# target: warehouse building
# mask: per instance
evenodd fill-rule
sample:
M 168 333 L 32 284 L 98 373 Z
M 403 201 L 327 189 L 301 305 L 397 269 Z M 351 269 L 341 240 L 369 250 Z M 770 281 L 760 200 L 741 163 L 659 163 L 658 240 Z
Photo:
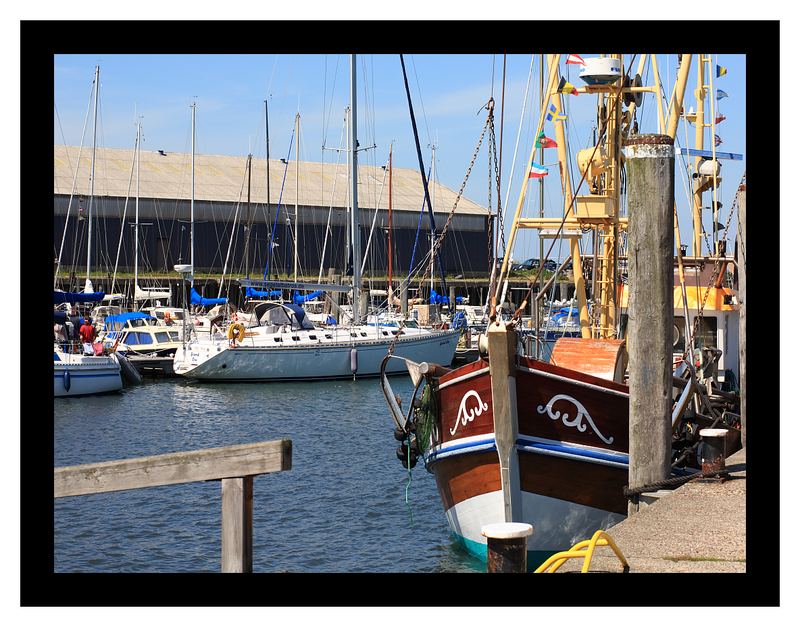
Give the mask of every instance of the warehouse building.
M 172 272 L 176 263 L 190 263 L 193 254 L 195 272 L 225 273 L 229 276 L 293 275 L 296 245 L 300 276 L 316 278 L 322 266 L 324 277 L 332 267 L 336 273 L 347 273 L 349 184 L 346 164 L 269 160 L 239 156 L 195 155 L 194 217 L 191 221 L 192 175 L 191 154 L 141 150 L 138 182 L 139 272 Z M 90 231 L 92 274 L 102 275 L 133 270 L 137 187 L 134 149 L 96 149 L 94 194 L 90 203 L 91 149 L 56 145 L 54 164 L 54 257 L 61 270 L 85 274 Z M 413 258 L 416 266 L 430 249 L 429 218 L 423 211 L 424 194 L 419 171 L 394 167 L 392 174 L 392 233 L 394 275 L 407 274 Z M 358 200 L 365 276 L 387 275 L 389 177 L 385 167 L 359 166 Z M 488 266 L 488 210 L 462 196 L 440 252 L 447 273 L 466 276 L 486 273 Z M 430 184 L 437 229 L 440 233 L 458 194 L 445 186 Z M 275 245 L 269 255 L 271 239 Z

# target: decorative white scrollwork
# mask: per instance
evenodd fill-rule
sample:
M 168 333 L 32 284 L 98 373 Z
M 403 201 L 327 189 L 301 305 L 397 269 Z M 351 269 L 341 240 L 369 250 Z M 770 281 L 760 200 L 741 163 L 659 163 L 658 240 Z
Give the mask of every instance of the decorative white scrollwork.
M 460 424 L 464 426 L 469 422 L 473 421 L 475 417 L 481 415 L 484 411 L 488 409 L 488 404 L 484 402 L 476 391 L 470 390 L 462 397 L 456 422 L 450 431 L 450 435 L 454 435 Z M 477 398 L 477 405 L 468 410 L 466 405 L 467 401 L 471 397 Z
M 613 436 L 609 438 L 604 437 L 597 428 L 585 407 L 578 401 L 572 397 L 564 394 L 559 394 L 551 398 L 546 406 L 540 405 L 536 408 L 539 413 L 547 413 L 552 420 L 557 420 L 560 418 L 565 426 L 570 427 L 574 427 L 581 432 L 586 432 L 586 424 L 582 423 L 585 416 L 592 429 L 602 441 L 610 445 L 614 440 Z M 577 415 L 572 420 L 568 420 L 569 414 L 565 412 L 553 411 L 553 405 L 560 400 L 564 400 L 573 403 L 578 411 Z

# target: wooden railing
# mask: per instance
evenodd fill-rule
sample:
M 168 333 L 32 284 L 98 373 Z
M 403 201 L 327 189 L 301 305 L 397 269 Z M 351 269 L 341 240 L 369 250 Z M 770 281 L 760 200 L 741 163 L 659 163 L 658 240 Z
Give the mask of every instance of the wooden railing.
M 252 546 L 253 479 L 256 475 L 290 470 L 292 459 L 292 441 L 287 439 L 159 455 L 58 468 L 54 468 L 54 498 L 83 495 L 211 480 L 221 480 L 222 514 L 222 539 L 221 572 L 252 572 Z

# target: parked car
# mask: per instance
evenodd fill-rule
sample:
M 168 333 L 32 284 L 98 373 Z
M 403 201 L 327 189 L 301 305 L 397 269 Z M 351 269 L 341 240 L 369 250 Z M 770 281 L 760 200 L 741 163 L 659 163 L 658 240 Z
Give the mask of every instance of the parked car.
M 513 264 L 511 269 L 515 271 L 528 271 L 538 269 L 540 266 L 540 260 L 537 258 L 532 258 L 516 264 Z M 556 271 L 558 266 L 556 262 L 547 258 L 543 264 L 544 268 L 549 271 L 554 272 Z

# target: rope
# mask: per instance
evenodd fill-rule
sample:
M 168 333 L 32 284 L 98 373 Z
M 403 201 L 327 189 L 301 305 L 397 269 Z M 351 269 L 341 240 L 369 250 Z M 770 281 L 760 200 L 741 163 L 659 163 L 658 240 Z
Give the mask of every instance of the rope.
M 658 489 L 665 488 L 676 487 L 698 478 L 727 476 L 727 472 L 717 471 L 704 471 L 695 473 L 681 477 L 676 477 L 657 482 L 631 489 L 626 486 L 623 489 L 623 494 L 628 498 Z

